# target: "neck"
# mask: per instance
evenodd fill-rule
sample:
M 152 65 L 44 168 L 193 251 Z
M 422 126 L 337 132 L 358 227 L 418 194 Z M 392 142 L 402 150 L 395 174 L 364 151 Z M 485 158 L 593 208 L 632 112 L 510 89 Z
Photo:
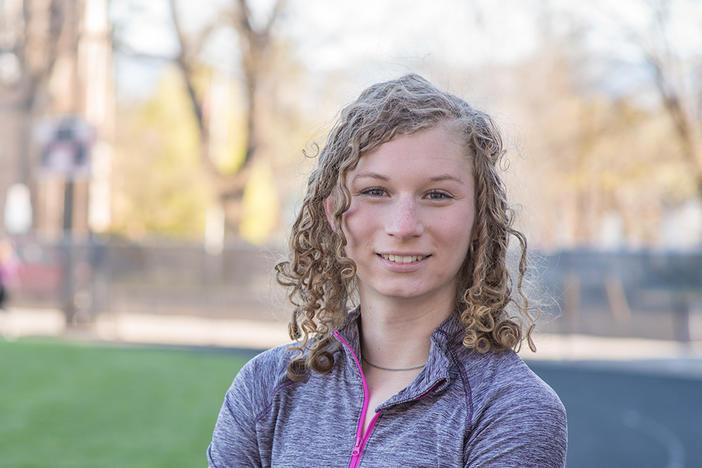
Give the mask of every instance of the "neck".
M 452 310 L 453 298 L 448 301 L 414 301 L 365 300 L 361 293 L 361 320 L 362 354 L 368 361 L 380 366 L 392 368 L 405 368 L 417 366 L 427 362 L 430 346 L 430 337 L 436 327 L 448 317 Z

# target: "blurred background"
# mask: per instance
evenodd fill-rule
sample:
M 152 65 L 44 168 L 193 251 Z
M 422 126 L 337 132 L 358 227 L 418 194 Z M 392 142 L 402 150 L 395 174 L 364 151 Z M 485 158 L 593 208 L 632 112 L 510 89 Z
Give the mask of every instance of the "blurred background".
M 504 173 L 520 229 L 526 233 L 532 253 L 531 289 L 544 312 L 536 334 L 537 353 L 522 353 L 534 370 L 557 390 L 569 411 L 570 443 L 568 466 L 702 467 L 702 229 L 702 2 L 695 0 L 554 1 L 542 0 L 436 0 L 431 2 L 286 0 L 1 0 L 0 13 L 0 279 L 4 291 L 0 319 L 0 466 L 122 466 L 201 466 L 220 402 L 238 367 L 260 349 L 287 342 L 288 303 L 273 274 L 273 265 L 285 256 L 288 230 L 300 205 L 314 155 L 342 106 L 372 83 L 415 71 L 495 117 L 505 136 L 508 150 Z

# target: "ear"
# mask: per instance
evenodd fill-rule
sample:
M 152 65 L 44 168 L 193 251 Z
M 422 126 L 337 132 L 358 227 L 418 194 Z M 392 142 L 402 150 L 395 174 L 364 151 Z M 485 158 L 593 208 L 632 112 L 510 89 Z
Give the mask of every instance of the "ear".
M 336 230 L 334 223 L 335 202 L 331 195 L 325 199 L 324 199 L 323 203 L 326 217 L 332 231 Z

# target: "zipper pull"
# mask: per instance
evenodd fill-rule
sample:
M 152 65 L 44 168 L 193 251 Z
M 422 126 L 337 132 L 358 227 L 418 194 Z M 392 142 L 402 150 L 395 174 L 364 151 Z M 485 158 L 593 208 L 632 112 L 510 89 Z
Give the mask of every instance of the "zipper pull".
M 357 457 L 360 453 L 361 438 L 357 438 L 354 446 L 352 451 L 352 455 L 353 457 Z

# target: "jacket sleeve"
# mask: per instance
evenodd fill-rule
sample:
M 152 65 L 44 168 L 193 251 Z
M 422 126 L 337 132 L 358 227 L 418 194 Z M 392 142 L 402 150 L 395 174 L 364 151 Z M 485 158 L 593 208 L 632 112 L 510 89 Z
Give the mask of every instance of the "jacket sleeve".
M 207 450 L 208 468 L 248 467 L 261 467 L 261 462 L 257 440 L 256 425 L 257 408 L 261 406 L 254 398 L 255 382 L 254 362 L 249 361 L 238 373 L 226 394 L 215 425 L 211 442 Z
M 553 391 L 532 392 L 527 390 L 496 398 L 485 410 L 473 428 L 469 437 L 465 467 L 524 467 L 557 468 L 565 467 L 567 446 L 567 424 L 565 408 Z

